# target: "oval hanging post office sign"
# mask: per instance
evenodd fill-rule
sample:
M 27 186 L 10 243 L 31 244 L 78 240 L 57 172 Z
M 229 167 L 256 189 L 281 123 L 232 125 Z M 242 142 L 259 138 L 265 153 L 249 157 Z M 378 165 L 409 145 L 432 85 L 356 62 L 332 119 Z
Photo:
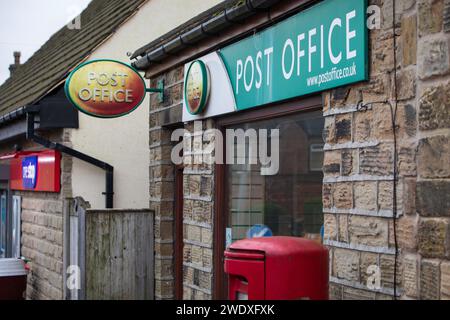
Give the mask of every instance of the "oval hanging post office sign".
M 147 90 L 145 82 L 141 75 L 132 67 L 122 62 L 111 60 L 91 60 L 80 65 L 70 73 L 65 85 L 65 91 L 66 95 L 73 105 L 82 112 L 91 116 L 102 118 L 114 118 L 123 116 L 133 111 L 143 102 Z

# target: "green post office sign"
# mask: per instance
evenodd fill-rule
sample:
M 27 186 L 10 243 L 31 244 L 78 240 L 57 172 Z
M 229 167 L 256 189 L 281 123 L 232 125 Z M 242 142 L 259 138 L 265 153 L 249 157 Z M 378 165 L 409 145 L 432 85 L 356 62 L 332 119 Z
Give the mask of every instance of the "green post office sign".
M 257 106 L 317 92 L 361 81 L 368 79 L 368 30 L 366 26 L 366 20 L 367 0 L 327 0 L 308 9 L 253 36 L 220 50 L 220 54 L 228 73 L 234 93 L 237 109 L 242 110 Z

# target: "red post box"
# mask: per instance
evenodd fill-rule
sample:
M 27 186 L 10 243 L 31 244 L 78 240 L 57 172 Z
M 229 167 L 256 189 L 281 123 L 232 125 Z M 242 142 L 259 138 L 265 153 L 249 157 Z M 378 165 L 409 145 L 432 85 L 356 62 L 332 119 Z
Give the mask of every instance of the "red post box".
M 328 300 L 328 282 L 329 276 L 328 272 L 329 264 L 328 249 L 314 241 L 302 238 L 292 237 L 266 237 L 241 240 L 234 243 L 225 251 L 225 271 L 228 275 L 229 300 L 247 299 L 252 300 L 290 300 L 301 299 Z
M 26 293 L 27 277 L 27 273 L 26 264 L 22 260 L 18 259 L 0 259 L 0 300 L 20 300 L 25 299 Z

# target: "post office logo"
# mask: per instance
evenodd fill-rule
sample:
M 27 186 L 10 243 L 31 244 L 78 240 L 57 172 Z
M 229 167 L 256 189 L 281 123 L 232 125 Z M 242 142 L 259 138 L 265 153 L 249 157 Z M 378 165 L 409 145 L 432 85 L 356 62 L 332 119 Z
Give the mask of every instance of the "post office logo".
M 209 96 L 210 87 L 209 74 L 208 68 L 204 62 L 200 60 L 195 60 L 190 66 L 187 72 L 185 82 L 185 102 L 188 112 L 194 115 L 202 113 L 205 109 Z
M 26 189 L 35 189 L 37 180 L 38 172 L 38 156 L 29 156 L 31 157 L 27 157 L 23 158 L 22 163 L 22 179 L 23 187 Z

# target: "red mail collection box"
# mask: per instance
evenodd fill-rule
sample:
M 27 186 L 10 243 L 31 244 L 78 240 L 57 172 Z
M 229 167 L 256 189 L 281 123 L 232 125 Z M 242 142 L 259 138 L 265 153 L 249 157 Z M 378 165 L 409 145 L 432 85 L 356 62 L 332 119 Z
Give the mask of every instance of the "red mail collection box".
M 19 259 L 0 259 L 0 300 L 21 300 L 25 299 L 26 294 L 27 274 L 26 267 L 23 261 Z
M 292 237 L 266 237 L 241 240 L 232 244 L 225 252 L 225 271 L 228 275 L 229 300 L 247 299 L 252 300 L 290 300 L 301 299 L 324 300 L 328 299 L 328 275 L 329 264 L 328 249 L 314 241 L 302 238 Z

